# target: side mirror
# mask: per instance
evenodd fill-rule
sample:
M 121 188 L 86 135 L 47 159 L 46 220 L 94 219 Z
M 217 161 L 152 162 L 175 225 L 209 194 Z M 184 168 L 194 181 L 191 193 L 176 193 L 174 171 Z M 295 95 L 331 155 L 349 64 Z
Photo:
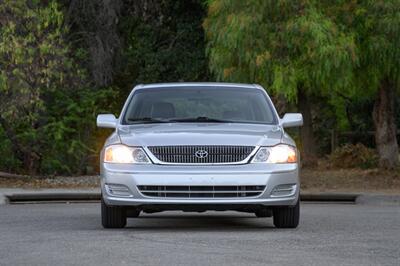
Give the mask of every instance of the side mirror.
M 303 125 L 303 118 L 301 113 L 286 113 L 282 119 L 281 118 L 280 123 L 283 128 L 294 127 L 298 127 Z
M 116 128 L 117 122 L 117 118 L 112 114 L 99 114 L 97 117 L 97 126 L 103 128 Z

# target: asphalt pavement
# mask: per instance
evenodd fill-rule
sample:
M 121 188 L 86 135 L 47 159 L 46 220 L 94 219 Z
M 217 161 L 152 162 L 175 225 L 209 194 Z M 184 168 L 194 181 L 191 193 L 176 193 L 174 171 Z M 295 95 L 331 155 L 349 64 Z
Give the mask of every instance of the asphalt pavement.
M 127 228 L 112 230 L 102 228 L 100 222 L 100 205 L 97 203 L 43 204 L 17 204 L 0 206 L 0 265 L 374 265 L 400 265 L 400 206 L 396 204 L 388 205 L 348 204 L 330 204 L 307 203 L 301 205 L 301 223 L 298 229 L 274 229 L 271 218 L 257 218 L 252 214 L 232 212 L 208 212 L 199 214 L 195 213 L 169 212 L 142 215 L 138 218 L 129 218 Z

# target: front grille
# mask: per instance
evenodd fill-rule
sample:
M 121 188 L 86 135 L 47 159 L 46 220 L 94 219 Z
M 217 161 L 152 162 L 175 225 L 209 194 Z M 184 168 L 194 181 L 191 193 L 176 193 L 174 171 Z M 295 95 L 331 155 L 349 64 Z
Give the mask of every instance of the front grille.
M 148 148 L 155 157 L 162 162 L 168 163 L 189 164 L 210 164 L 237 163 L 242 161 L 246 159 L 256 147 L 252 146 L 211 146 L 205 145 L 207 146 L 149 146 Z
M 265 186 L 222 186 L 166 186 L 146 185 L 138 186 L 139 191 L 144 195 L 150 197 L 175 198 L 234 198 L 253 197 L 261 195 L 265 188 Z

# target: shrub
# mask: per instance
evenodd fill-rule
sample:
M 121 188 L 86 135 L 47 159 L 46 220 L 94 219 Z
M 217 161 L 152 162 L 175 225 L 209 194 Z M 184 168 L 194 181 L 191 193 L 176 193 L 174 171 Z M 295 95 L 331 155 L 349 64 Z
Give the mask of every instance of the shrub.
M 329 160 L 332 166 L 340 168 L 373 168 L 377 167 L 378 163 L 378 157 L 374 149 L 371 149 L 359 143 L 357 144 L 346 144 L 338 148 L 329 156 Z

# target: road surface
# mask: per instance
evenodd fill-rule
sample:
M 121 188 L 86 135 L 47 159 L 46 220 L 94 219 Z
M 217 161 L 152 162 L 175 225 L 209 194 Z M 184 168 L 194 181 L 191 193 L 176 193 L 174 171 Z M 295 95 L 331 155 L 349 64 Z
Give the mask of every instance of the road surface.
M 195 213 L 169 212 L 142 215 L 138 218 L 129 219 L 127 229 L 106 230 L 101 227 L 99 216 L 101 206 L 97 203 L 74 203 L 72 204 L 20 204 L 0 206 L 0 265 L 188 265 L 192 266 L 199 265 L 400 265 L 400 207 L 393 205 L 382 206 L 343 204 L 316 204 L 306 203 L 301 205 L 301 223 L 298 229 L 274 229 L 271 218 L 257 218 L 252 214 L 232 212 L 208 212 L 199 214 Z

